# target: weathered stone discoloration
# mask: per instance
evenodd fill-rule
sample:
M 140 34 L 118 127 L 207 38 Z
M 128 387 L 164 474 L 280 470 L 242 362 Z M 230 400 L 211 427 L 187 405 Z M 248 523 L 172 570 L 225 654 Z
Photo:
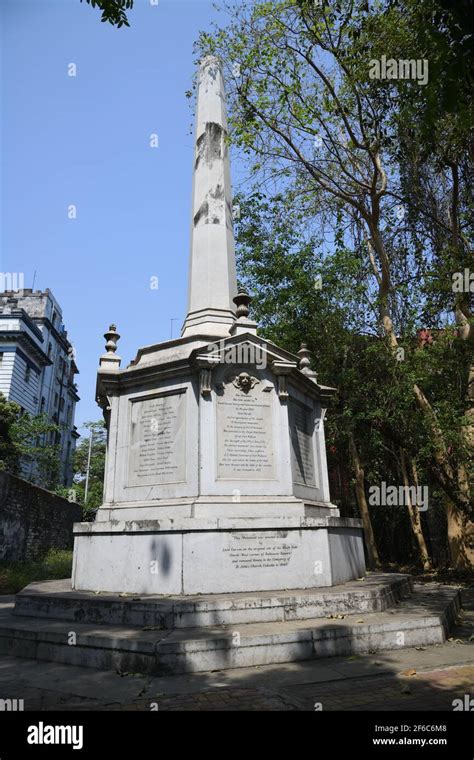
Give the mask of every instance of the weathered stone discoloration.
M 228 336 L 235 320 L 233 299 L 237 291 L 232 213 L 232 198 L 223 76 L 219 60 L 211 56 L 202 60 L 199 75 L 196 120 L 192 215 L 188 311 L 182 333 L 183 337 L 194 335 Z
M 224 158 L 226 147 L 224 138 L 225 134 L 221 125 L 212 122 L 208 122 L 203 133 L 197 137 L 196 144 L 196 148 L 195 171 L 202 160 L 208 165 L 212 164 L 215 160 L 219 160 Z
M 434 585 L 416 587 L 413 597 L 400 603 L 392 612 L 363 612 L 363 620 L 358 620 L 358 609 L 340 619 L 316 618 L 275 622 L 246 623 L 239 625 L 239 644 L 234 641 L 235 623 L 224 625 L 212 618 L 212 601 L 209 605 L 207 621 L 194 628 L 167 630 L 160 629 L 158 624 L 147 626 L 145 630 L 132 625 L 94 625 L 76 622 L 74 629 L 77 635 L 76 646 L 67 645 L 70 620 L 43 620 L 40 625 L 34 618 L 12 616 L 8 610 L 0 611 L 0 653 L 102 669 L 163 675 L 237 668 L 387 650 L 443 643 L 460 607 L 460 593 L 458 589 Z
M 199 223 L 210 224 L 225 224 L 225 207 L 226 209 L 224 190 L 221 184 L 217 184 L 215 188 L 211 189 L 208 193 L 206 199 L 201 205 L 193 220 L 195 228 Z
M 0 472 L 0 560 L 12 562 L 16 561 L 35 560 L 41 557 L 51 548 L 62 549 L 71 548 L 73 543 L 73 523 L 81 519 L 82 513 L 81 507 L 53 493 L 5 472 Z
M 322 618 L 331 613 L 357 614 L 383 611 L 410 597 L 413 591 L 413 584 L 410 576 L 391 574 L 376 574 L 368 577 L 363 584 L 354 581 L 331 589 L 312 589 L 283 592 L 256 592 L 245 594 L 221 594 L 192 596 L 188 597 L 147 595 L 124 597 L 114 594 L 100 594 L 72 591 L 68 581 L 51 581 L 32 584 L 17 595 L 15 614 L 38 618 L 54 618 L 94 624 L 149 626 L 171 629 L 213 625 L 237 625 L 259 622 L 280 622 Z

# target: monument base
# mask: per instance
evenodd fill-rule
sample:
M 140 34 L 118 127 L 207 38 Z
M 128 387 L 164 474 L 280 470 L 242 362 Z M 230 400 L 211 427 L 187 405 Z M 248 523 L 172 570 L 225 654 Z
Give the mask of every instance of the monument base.
M 442 644 L 449 634 L 460 608 L 460 590 L 431 583 L 413 587 L 409 576 L 368 574 L 363 582 L 354 581 L 328 589 L 320 589 L 186 596 L 167 596 L 112 594 L 72 590 L 69 580 L 34 583 L 16 595 L 14 611 L 7 603 L 0 612 L 0 653 L 44 661 L 123 672 L 147 673 L 159 676 L 312 660 L 339 655 L 356 655 L 361 653 Z M 75 633 L 75 645 L 71 646 L 71 630 Z
M 104 521 L 76 524 L 72 587 L 77 590 L 112 592 L 126 592 L 138 594 L 180 595 L 267 591 L 329 587 L 363 576 L 365 571 L 362 531 L 360 520 L 331 517 L 316 517 L 292 516 L 265 518 L 183 518 L 158 520 Z

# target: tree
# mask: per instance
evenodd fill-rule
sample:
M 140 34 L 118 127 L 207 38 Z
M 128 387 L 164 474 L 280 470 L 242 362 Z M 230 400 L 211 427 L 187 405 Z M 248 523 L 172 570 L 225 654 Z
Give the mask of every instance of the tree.
M 15 448 L 12 440 L 11 427 L 18 417 L 20 412 L 20 406 L 7 400 L 4 395 L 0 392 L 0 461 L 2 469 L 5 469 L 8 463 L 12 462 L 15 452 Z
M 119 29 L 122 26 L 130 27 L 125 10 L 133 9 L 133 0 L 86 0 L 86 3 L 90 5 L 94 8 L 96 7 L 102 11 L 101 22 L 108 22 Z
M 22 476 L 29 465 L 29 479 L 45 487 L 54 488 L 57 483 L 59 463 L 59 450 L 55 442 L 56 436 L 60 431 L 60 427 L 56 424 L 51 422 L 44 414 L 34 416 L 22 412 L 21 407 L 14 402 L 8 401 L 0 392 L 0 466 L 15 475 Z
M 74 468 L 75 472 L 73 489 L 75 493 L 74 500 L 83 505 L 86 511 L 94 510 L 102 504 L 106 448 L 106 432 L 103 420 L 86 422 L 84 426 L 89 432 L 89 436 L 84 438 L 75 450 Z M 89 468 L 89 475 L 87 501 L 85 499 L 85 492 L 88 466 Z
M 367 487 L 385 482 L 392 485 L 430 486 L 429 515 L 437 515 L 441 508 L 439 486 L 429 473 L 430 457 L 429 437 L 420 412 L 413 408 L 411 385 L 414 374 L 447 391 L 459 381 L 457 364 L 446 360 L 451 356 L 448 339 L 435 341 L 435 345 L 418 349 L 419 340 L 407 322 L 399 338 L 406 354 L 404 361 L 397 361 L 383 339 L 367 329 L 369 306 L 364 304 L 365 271 L 361 252 L 346 249 L 339 234 L 335 249 L 325 254 L 320 236 L 308 231 L 305 217 L 281 195 L 268 199 L 261 192 L 248 198 L 238 197 L 241 213 L 236 225 L 238 268 L 241 281 L 254 296 L 251 313 L 259 322 L 265 335 L 294 353 L 304 339 L 312 353 L 319 382 L 337 387 L 338 394 L 326 417 L 326 435 L 330 473 L 339 470 L 343 478 L 350 474 L 348 464 L 352 460 L 353 491 L 364 525 L 369 565 L 377 566 L 378 561 L 414 561 L 428 569 L 430 563 L 424 534 L 430 526 L 412 501 L 396 506 L 380 505 L 375 508 L 368 504 Z M 344 515 L 353 516 L 351 498 L 333 495 Z
M 421 86 L 414 80 L 378 80 L 369 78 L 369 62 L 388 50 L 403 51 L 403 58 L 425 58 L 424 46 L 434 41 L 430 51 L 439 58 L 438 34 L 421 34 L 415 2 L 384 2 L 369 10 L 368 4 L 348 2 L 320 6 L 308 0 L 281 0 L 277 2 L 239 3 L 226 6 L 231 21 L 225 28 L 201 35 L 198 45 L 199 54 L 219 54 L 229 68 L 231 136 L 236 146 L 253 158 L 254 185 L 267 188 L 278 182 L 303 212 L 310 227 L 317 223 L 324 234 L 330 235 L 329 247 L 335 247 L 334 228 L 340 237 L 341 259 L 359 258 L 365 275 L 366 330 L 378 337 L 377 351 L 386 370 L 398 380 L 385 398 L 374 389 L 381 406 L 371 420 L 397 453 L 401 444 L 415 464 L 421 450 L 428 475 L 444 493 L 449 522 L 463 524 L 467 518 L 470 503 L 467 470 L 469 458 L 463 429 L 468 375 L 466 359 L 446 315 L 436 309 L 433 289 L 428 286 L 434 272 L 442 279 L 439 250 L 424 251 L 413 225 L 408 229 L 398 214 L 400 207 L 408 209 L 408 219 L 413 206 L 406 180 L 404 157 L 400 151 L 401 136 L 422 135 L 415 127 L 420 113 L 429 121 L 430 112 Z M 450 350 L 462 371 L 462 384 L 449 383 L 449 400 L 427 371 Z M 415 338 L 424 313 L 432 313 L 435 328 L 442 318 L 446 334 L 430 352 L 421 349 Z M 470 564 L 474 557 L 459 529 L 451 542 L 452 563 L 459 567 Z M 431 210 L 421 203 L 414 211 L 431 220 Z M 452 200 L 459 199 L 453 174 L 450 191 Z M 438 225 L 436 232 L 445 239 L 450 232 Z M 459 128 L 460 150 L 465 151 L 464 133 Z M 414 149 L 420 141 L 416 136 L 409 144 Z M 445 124 L 454 117 L 446 113 Z M 385 392 L 386 384 L 376 373 Z M 357 425 L 366 424 L 356 415 Z M 457 225 L 457 242 L 462 238 Z M 434 83 L 429 96 L 437 91 Z M 358 395 L 355 384 L 350 391 Z

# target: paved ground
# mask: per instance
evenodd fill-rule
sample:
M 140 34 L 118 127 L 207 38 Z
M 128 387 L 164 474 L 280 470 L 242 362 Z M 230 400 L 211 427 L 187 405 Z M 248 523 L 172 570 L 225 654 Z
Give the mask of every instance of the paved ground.
M 463 592 L 464 611 L 450 640 L 443 645 L 354 656 L 182 676 L 156 677 L 133 674 L 120 674 L 32 660 L 0 656 L 0 699 L 10 698 L 25 699 L 25 710 L 201 710 L 261 711 L 340 710 L 401 710 L 452 711 L 454 699 L 474 698 L 474 589 Z

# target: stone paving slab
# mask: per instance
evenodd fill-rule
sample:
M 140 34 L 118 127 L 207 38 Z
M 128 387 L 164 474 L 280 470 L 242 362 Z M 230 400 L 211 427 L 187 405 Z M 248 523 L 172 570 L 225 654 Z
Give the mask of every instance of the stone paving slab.
M 26 710 L 136 710 L 147 711 L 152 709 L 167 710 L 313 710 L 319 702 L 323 710 L 452 710 L 452 700 L 468 694 L 474 695 L 474 644 L 453 641 L 442 646 L 429 647 L 420 653 L 414 649 L 348 658 L 333 658 L 330 663 L 296 663 L 203 674 L 156 678 L 135 674 L 118 674 L 44 662 L 1 656 L 0 661 L 0 698 L 24 698 Z
M 410 670 L 389 675 L 367 676 L 363 678 L 341 679 L 335 682 L 313 683 L 267 687 L 261 686 L 207 689 L 193 693 L 179 694 L 165 694 L 148 687 L 146 696 L 138 692 L 126 694 L 112 693 L 102 699 L 74 695 L 66 692 L 19 684 L 6 689 L 0 678 L 0 688 L 8 697 L 25 699 L 25 710 L 34 710 L 153 711 L 207 711 L 211 710 L 254 711 L 268 710 L 277 711 L 312 711 L 316 710 L 369 711 L 453 711 L 453 699 L 462 699 L 472 693 L 474 681 L 474 663 L 427 671 L 417 671 L 410 675 Z M 69 681 L 70 688 L 74 688 L 74 682 Z
M 348 679 L 334 683 L 312 684 L 285 687 L 283 693 L 295 699 L 302 710 L 313 710 L 319 704 L 323 710 L 376 711 L 426 710 L 433 711 L 452 711 L 454 699 L 463 698 L 467 694 L 474 695 L 474 663 L 472 664 L 428 671 L 418 671 L 414 668 L 405 670 L 391 676 L 384 675 L 359 679 Z

